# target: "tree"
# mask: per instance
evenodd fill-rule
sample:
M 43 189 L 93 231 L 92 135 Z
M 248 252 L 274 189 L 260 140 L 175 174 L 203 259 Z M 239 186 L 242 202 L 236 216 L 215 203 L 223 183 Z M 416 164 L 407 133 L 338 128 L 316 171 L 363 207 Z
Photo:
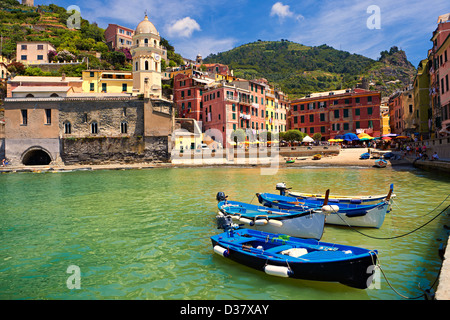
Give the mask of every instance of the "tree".
M 7 70 L 12 74 L 14 73 L 16 75 L 22 75 L 24 74 L 26 69 L 24 65 L 22 63 L 18 62 L 13 62 L 7 66 Z
M 240 142 L 244 142 L 246 138 L 246 134 L 244 130 L 242 129 L 236 129 L 238 130 L 234 130 L 231 135 L 231 140 L 237 143 Z
M 291 142 L 299 141 L 300 142 L 302 141 L 304 137 L 303 133 L 298 130 L 294 129 L 286 132 L 285 132 L 284 136 L 284 140 Z
M 320 133 L 315 133 L 312 138 L 316 141 L 320 141 L 322 137 L 322 134 Z

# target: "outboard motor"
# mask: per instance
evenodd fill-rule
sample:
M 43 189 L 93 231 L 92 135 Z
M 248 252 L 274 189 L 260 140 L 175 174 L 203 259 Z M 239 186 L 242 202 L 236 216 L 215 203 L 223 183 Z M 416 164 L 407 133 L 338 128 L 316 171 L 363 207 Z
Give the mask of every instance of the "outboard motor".
M 227 215 L 220 214 L 216 216 L 217 224 L 217 229 L 222 229 L 226 231 L 235 227 L 235 225 L 232 221 L 232 220 L 231 216 Z
M 216 196 L 216 200 L 219 202 L 226 201 L 228 197 L 229 196 L 226 196 L 224 192 L 218 192 Z
M 285 196 L 286 195 L 286 191 L 291 189 L 292 188 L 287 188 L 285 183 L 278 183 L 276 186 L 276 190 L 279 190 L 281 196 Z

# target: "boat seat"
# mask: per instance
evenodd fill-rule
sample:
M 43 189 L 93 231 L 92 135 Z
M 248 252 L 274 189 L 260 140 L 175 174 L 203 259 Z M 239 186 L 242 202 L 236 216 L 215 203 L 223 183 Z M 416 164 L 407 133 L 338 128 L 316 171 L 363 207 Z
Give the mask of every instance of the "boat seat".
M 277 246 L 263 251 L 266 253 L 279 253 L 286 250 L 292 249 L 292 246 L 290 245 L 280 245 L 282 246 Z

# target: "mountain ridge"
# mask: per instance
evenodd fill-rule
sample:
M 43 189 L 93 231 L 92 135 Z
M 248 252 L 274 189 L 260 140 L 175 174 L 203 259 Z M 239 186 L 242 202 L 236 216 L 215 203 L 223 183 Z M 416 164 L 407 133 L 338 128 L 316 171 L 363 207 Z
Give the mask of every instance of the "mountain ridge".
M 359 54 L 352 54 L 348 52 L 335 49 L 327 45 L 312 47 L 282 39 L 281 41 L 258 41 L 242 45 L 225 52 L 210 55 L 204 59 L 204 63 L 220 63 L 228 65 L 233 70 L 235 76 L 247 79 L 264 78 L 294 98 L 298 98 L 310 93 L 356 87 L 362 85 L 362 80 L 366 79 L 370 89 L 380 91 L 384 97 L 388 96 L 399 89 L 412 83 L 416 72 L 415 67 L 407 60 L 406 53 L 394 46 L 388 51 L 381 52 L 381 57 L 377 60 L 369 58 Z

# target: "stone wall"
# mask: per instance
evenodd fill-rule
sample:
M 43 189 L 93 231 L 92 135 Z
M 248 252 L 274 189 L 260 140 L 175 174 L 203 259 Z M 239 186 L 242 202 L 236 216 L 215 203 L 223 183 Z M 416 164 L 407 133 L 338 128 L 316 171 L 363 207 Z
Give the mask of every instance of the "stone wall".
M 99 164 L 122 163 L 151 162 L 159 161 L 164 162 L 168 161 L 169 157 L 168 146 L 168 137 L 148 137 L 144 138 L 139 136 L 137 137 L 97 137 L 75 138 L 66 138 L 61 140 L 61 157 L 65 165 L 78 164 Z
M 80 101 L 74 100 L 72 101 L 66 101 L 60 104 L 59 109 L 60 128 L 63 133 L 63 138 L 98 137 L 144 136 L 144 104 L 143 100 L 82 100 Z M 70 135 L 63 132 L 64 128 L 66 122 L 70 122 L 72 131 Z M 91 125 L 94 121 L 98 123 L 98 133 L 95 134 L 91 132 Z M 127 122 L 127 134 L 121 134 L 121 122 Z
M 0 161 L 5 158 L 5 140 L 6 139 L 2 138 L 0 140 Z
M 436 151 L 441 159 L 445 159 L 450 160 L 450 136 L 446 137 L 439 138 L 433 139 L 420 141 L 412 143 L 408 143 L 408 144 L 413 146 L 414 147 L 418 146 L 422 147 L 425 145 L 427 149 L 427 153 L 428 157 L 432 157 L 430 156 Z
M 145 137 L 145 149 L 146 157 L 155 161 L 159 161 L 166 162 L 170 160 L 171 154 L 170 156 L 171 151 L 169 147 L 169 141 L 170 143 L 169 137 L 165 136 L 160 137 Z
M 145 162 L 151 160 L 146 156 L 145 149 L 145 144 L 142 137 L 87 137 L 85 138 L 70 138 L 62 139 L 61 158 L 66 165 L 75 164 L 95 164 Z

